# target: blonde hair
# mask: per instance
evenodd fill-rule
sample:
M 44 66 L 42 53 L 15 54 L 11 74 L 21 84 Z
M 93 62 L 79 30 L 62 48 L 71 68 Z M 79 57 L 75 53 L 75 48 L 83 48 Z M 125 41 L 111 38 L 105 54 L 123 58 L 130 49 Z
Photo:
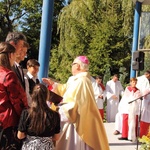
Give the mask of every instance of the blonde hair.
M 137 78 L 134 78 L 134 77 L 130 79 L 130 82 L 134 81 L 137 82 Z

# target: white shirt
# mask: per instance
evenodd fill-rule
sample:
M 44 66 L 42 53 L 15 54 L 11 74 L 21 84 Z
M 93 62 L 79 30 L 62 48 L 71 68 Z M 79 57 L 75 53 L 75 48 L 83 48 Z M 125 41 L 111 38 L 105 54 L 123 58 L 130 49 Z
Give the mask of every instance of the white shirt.
M 29 83 L 27 77 L 26 76 L 24 77 L 25 81 L 26 91 L 28 103 L 29 107 L 31 104 L 31 100 L 32 102 L 31 96 L 29 92 L 30 88 L 29 87 Z M 37 77 L 33 77 L 33 74 L 32 76 L 30 72 L 27 72 L 27 76 L 31 79 L 36 83 L 36 79 L 39 79 Z
M 143 121 L 149 123 L 150 123 L 150 94 L 148 95 L 144 97 L 143 97 L 142 103 L 142 107 L 141 112 L 142 110 L 141 117 L 141 121 Z M 145 77 L 147 76 L 143 75 L 139 77 L 137 77 L 138 81 L 137 83 L 137 87 L 141 92 L 143 96 L 144 96 L 146 91 L 150 89 L 150 85 L 149 80 Z
M 103 93 L 105 93 L 101 87 L 100 84 L 99 86 L 97 82 L 97 87 L 94 92 L 95 95 L 98 95 L 96 96 L 95 97 L 96 103 L 98 107 L 98 109 L 103 109 L 103 104 L 105 100 L 105 94 Z M 99 96 L 103 96 L 103 98 L 99 98 Z

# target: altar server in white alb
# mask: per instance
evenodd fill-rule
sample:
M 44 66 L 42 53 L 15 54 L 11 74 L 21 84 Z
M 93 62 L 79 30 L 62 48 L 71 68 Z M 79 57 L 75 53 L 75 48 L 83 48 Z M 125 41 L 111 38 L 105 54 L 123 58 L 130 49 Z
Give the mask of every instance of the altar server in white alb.
M 139 112 L 139 106 L 140 100 L 138 99 L 141 95 L 140 91 L 137 87 L 136 89 L 137 79 L 135 78 L 131 78 L 130 81 L 130 85 L 126 87 L 125 91 L 119 104 L 118 108 L 119 112 L 122 116 L 122 136 L 119 138 L 117 139 L 122 140 L 129 140 L 135 142 L 135 141 L 137 137 L 138 118 Z
M 114 74 L 111 80 L 107 82 L 106 87 L 106 91 L 107 103 L 106 114 L 106 118 L 107 122 L 115 122 L 115 117 L 118 111 L 119 98 L 121 94 L 122 97 L 122 95 L 124 91 L 124 90 L 120 81 L 118 81 L 118 75 L 116 74 Z
M 142 102 L 141 117 L 140 126 L 140 137 L 144 136 L 142 135 L 147 135 L 150 124 L 150 93 L 149 95 L 150 91 L 150 82 L 149 84 L 150 76 L 150 70 L 147 70 L 144 74 L 144 75 L 137 77 L 138 81 L 137 83 L 137 87 L 141 92 L 144 97 L 141 99 L 143 99 Z M 147 96 L 144 96 L 145 95 Z
M 105 88 L 103 84 L 102 83 L 102 77 L 100 76 L 96 76 L 96 80 L 97 86 L 96 84 L 97 88 L 94 90 L 94 94 L 97 95 L 95 97 L 96 103 L 98 107 L 100 114 L 102 118 L 103 120 L 104 118 L 104 111 L 103 106 L 104 108 L 103 104 L 104 106 L 105 96 Z

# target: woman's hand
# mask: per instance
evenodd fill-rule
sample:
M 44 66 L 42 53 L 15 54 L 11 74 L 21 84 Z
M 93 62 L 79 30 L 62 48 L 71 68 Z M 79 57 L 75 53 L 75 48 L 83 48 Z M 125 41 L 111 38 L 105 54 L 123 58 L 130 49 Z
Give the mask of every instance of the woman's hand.
M 18 140 L 19 138 L 20 140 L 25 138 L 26 136 L 26 134 L 24 132 L 18 131 L 17 136 Z
M 98 96 L 98 98 L 103 99 L 103 95 L 99 95 L 101 96 Z
M 112 98 L 113 100 L 117 100 L 119 98 L 115 95 L 113 95 Z

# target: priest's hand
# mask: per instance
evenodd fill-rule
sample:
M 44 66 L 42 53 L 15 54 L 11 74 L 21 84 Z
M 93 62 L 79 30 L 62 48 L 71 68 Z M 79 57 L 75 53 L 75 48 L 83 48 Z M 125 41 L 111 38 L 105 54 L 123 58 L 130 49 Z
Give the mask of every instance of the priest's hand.
M 98 98 L 103 99 L 103 95 L 99 95 L 101 96 L 98 96 Z
M 115 95 L 113 95 L 112 98 L 113 100 L 117 100 L 119 98 Z
M 52 85 L 54 84 L 54 81 L 50 80 L 52 79 L 46 78 L 42 78 L 42 80 L 45 84 Z

